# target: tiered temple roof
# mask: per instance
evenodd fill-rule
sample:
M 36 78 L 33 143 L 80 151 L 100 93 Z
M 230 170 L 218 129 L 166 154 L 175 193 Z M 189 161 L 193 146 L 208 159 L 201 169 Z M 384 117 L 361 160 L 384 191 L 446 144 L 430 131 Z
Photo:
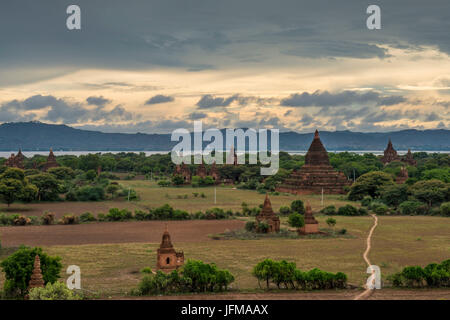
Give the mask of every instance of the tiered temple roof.
M 44 282 L 40 265 L 40 260 L 39 255 L 36 255 L 35 258 L 33 271 L 29 282 L 28 289 L 29 291 L 33 288 L 44 287 Z
M 305 157 L 305 163 L 300 170 L 293 172 L 277 189 L 277 191 L 298 194 L 320 194 L 322 191 L 326 194 L 345 194 L 344 187 L 350 185 L 351 183 L 343 173 L 335 171 L 330 164 L 327 152 L 320 139 L 317 129 L 315 132 L 314 138 Z
M 314 218 L 311 207 L 309 203 L 306 204 L 304 219 L 305 225 L 305 226 L 301 228 L 300 227 L 299 233 L 302 234 L 312 234 L 319 233 L 318 225 L 318 221 Z
M 410 149 L 409 148 L 407 154 L 403 157 L 402 158 L 402 162 L 403 162 L 411 166 L 415 166 L 417 165 L 417 161 L 415 160 L 414 159 Z
M 11 154 L 11 156 L 6 160 L 5 165 L 5 166 L 9 167 L 13 167 L 17 168 L 24 169 L 24 165 L 23 162 L 25 158 L 25 157 L 19 148 L 19 153 L 18 151 L 17 155 Z
M 264 222 L 268 224 L 269 228 L 268 232 L 279 232 L 280 230 L 280 221 L 279 217 L 275 214 L 272 208 L 270 200 L 267 194 L 266 195 L 263 207 L 261 211 L 256 217 L 256 222 L 260 223 Z
M 405 183 L 405 182 L 409 177 L 407 169 L 403 165 L 400 172 L 396 178 L 396 183 L 401 184 Z
M 56 160 L 56 158 L 51 148 L 50 151 L 50 152 L 46 162 L 43 167 L 43 171 L 47 171 L 51 168 L 59 167 L 59 165 Z
M 205 166 L 203 162 L 197 167 L 196 174 L 196 175 L 202 178 L 205 178 L 207 175 L 207 171 Z
M 396 150 L 395 150 L 391 141 L 391 139 L 389 139 L 388 144 L 385 150 L 384 149 L 384 154 L 382 158 L 380 159 L 385 165 L 393 161 L 400 161 L 400 157 L 398 155 Z

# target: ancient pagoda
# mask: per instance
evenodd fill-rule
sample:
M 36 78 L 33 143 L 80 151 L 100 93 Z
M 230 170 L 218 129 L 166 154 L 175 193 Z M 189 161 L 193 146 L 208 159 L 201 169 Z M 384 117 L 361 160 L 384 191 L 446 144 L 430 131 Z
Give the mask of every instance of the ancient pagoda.
M 408 172 L 405 166 L 402 166 L 402 167 L 399 174 L 398 174 L 396 178 L 396 182 L 397 184 L 401 184 L 405 183 L 405 182 L 409 177 Z
M 395 150 L 391 141 L 391 139 L 389 139 L 388 144 L 385 150 L 384 151 L 384 155 L 380 158 L 381 162 L 386 165 L 391 162 L 394 161 L 400 161 L 400 157 L 398 155 L 396 150 Z
M 50 152 L 46 162 L 43 167 L 43 171 L 47 171 L 51 168 L 59 167 L 59 165 L 56 160 L 56 158 L 51 148 L 50 151 Z
M 266 223 L 269 227 L 267 231 L 269 233 L 275 232 L 279 232 L 280 230 L 280 221 L 279 217 L 275 214 L 272 208 L 270 200 L 267 194 L 266 195 L 263 207 L 260 213 L 256 216 L 256 220 L 257 224 L 262 223 Z
M 196 174 L 196 175 L 202 178 L 205 178 L 207 175 L 207 171 L 205 166 L 203 162 L 197 167 Z
M 316 129 L 314 138 L 305 157 L 305 163 L 300 170 L 293 172 L 276 190 L 280 192 L 286 192 L 296 194 L 321 194 L 322 192 L 326 194 L 345 194 L 344 187 L 350 185 L 351 183 L 343 173 L 335 171 L 330 164 L 327 152 L 322 143 L 319 136 L 319 133 Z
M 25 157 L 22 153 L 20 148 L 19 151 L 17 154 L 18 155 L 11 154 L 11 155 L 5 162 L 5 166 L 10 167 L 22 169 L 24 169 L 24 165 L 23 162 L 25 158 Z
M 299 231 L 300 234 L 315 234 L 320 233 L 318 227 L 318 222 L 314 217 L 311 207 L 309 203 L 307 203 L 304 217 L 304 221 L 305 223 L 304 227 L 300 228 Z
M 29 282 L 28 288 L 28 292 L 29 291 L 34 288 L 43 288 L 44 286 L 44 282 L 41 269 L 39 254 L 35 256 L 33 271 Z
M 403 157 L 402 157 L 401 161 L 411 166 L 415 166 L 417 165 L 417 161 L 415 160 L 414 159 L 410 149 L 409 148 L 407 154 Z
M 180 164 L 182 165 L 176 165 L 175 172 L 174 170 L 174 175 L 181 175 L 184 181 L 184 183 L 190 183 L 191 181 L 191 173 L 189 167 L 184 163 Z
M 166 273 L 169 273 L 181 267 L 184 263 L 184 252 L 176 252 L 171 242 L 171 238 L 168 230 L 167 223 L 166 228 L 164 233 L 163 233 L 161 245 L 157 250 L 157 270 L 160 270 Z
M 220 179 L 220 174 L 217 168 L 216 164 L 215 160 L 211 166 L 210 173 L 209 175 L 214 179 L 215 183 L 219 183 Z

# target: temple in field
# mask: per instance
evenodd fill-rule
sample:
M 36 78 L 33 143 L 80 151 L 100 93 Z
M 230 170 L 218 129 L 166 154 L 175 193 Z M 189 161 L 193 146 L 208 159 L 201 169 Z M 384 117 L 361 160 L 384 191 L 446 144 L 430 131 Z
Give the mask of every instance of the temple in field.
M 320 233 L 318 227 L 318 221 L 314 218 L 311 207 L 309 203 L 307 203 L 304 218 L 305 223 L 304 227 L 300 228 L 299 230 L 299 234 L 315 234 Z
M 184 183 L 190 183 L 191 181 L 191 172 L 188 166 L 184 163 L 180 164 L 182 165 L 176 165 L 176 167 L 174 171 L 174 175 L 181 175 L 184 181 Z
M 163 233 L 161 245 L 157 250 L 157 270 L 160 270 L 166 273 L 169 273 L 181 267 L 184 263 L 184 252 L 177 252 L 174 248 L 171 242 L 171 238 L 166 224 L 165 232 Z
M 300 170 L 293 172 L 276 190 L 280 192 L 286 192 L 296 194 L 321 194 L 322 192 L 326 194 L 345 194 L 344 187 L 350 185 L 351 183 L 343 173 L 335 171 L 330 164 L 327 152 L 322 143 L 319 136 L 319 133 L 316 129 L 314 138 L 305 157 L 305 163 Z
M 272 208 L 270 200 L 267 194 L 266 195 L 263 207 L 260 213 L 256 216 L 256 220 L 257 224 L 262 223 L 266 223 L 269 227 L 267 231 L 268 233 L 275 232 L 279 232 L 280 230 L 280 221 L 279 217 L 275 214 Z

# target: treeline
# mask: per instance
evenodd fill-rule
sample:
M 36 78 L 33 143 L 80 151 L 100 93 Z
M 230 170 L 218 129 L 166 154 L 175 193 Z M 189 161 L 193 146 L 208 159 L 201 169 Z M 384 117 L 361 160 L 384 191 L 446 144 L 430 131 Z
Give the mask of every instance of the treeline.
M 410 266 L 406 267 L 400 272 L 389 276 L 387 280 L 391 282 L 393 286 L 398 287 L 418 288 L 427 287 L 450 287 L 450 258 L 438 264 L 436 263 L 432 263 L 423 268 L 419 266 Z
M 175 270 L 168 274 L 159 271 L 152 275 L 150 267 L 141 271 L 145 274 L 137 290 L 131 293 L 137 295 L 149 295 L 177 293 L 200 292 L 219 292 L 227 290 L 229 286 L 235 279 L 233 275 L 227 270 L 221 270 L 214 263 L 209 264 L 195 260 L 188 260 L 186 264 L 182 267 L 180 271 Z
M 273 284 L 279 289 L 283 287 L 286 289 L 310 290 L 325 289 L 343 289 L 347 287 L 347 275 L 341 272 L 335 274 L 315 268 L 306 272 L 296 268 L 296 264 L 293 262 L 288 262 L 284 260 L 279 261 L 275 261 L 271 259 L 266 259 L 256 265 L 253 269 L 252 274 L 258 279 L 258 283 L 261 288 L 261 282 L 265 283 L 266 289 L 269 289 L 271 284 Z

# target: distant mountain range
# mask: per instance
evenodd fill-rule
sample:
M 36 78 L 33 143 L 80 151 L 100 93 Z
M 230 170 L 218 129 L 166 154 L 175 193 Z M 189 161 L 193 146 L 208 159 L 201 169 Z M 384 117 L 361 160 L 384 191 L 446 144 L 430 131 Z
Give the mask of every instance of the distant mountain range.
M 0 126 L 0 151 L 14 151 L 20 148 L 25 151 L 47 151 L 51 148 L 62 151 L 170 151 L 178 142 L 170 141 L 171 134 L 148 134 L 138 133 L 134 134 L 114 133 L 107 133 L 77 129 L 64 125 L 56 125 L 37 122 L 22 122 L 20 123 L 5 123 Z M 396 150 L 405 150 L 409 148 L 413 150 L 450 151 L 450 130 L 438 129 L 436 130 L 405 130 L 393 132 L 377 133 L 368 133 L 345 131 L 337 131 L 333 132 L 325 131 L 320 132 L 321 139 L 328 151 L 359 150 L 384 150 L 390 137 Z M 313 133 L 302 134 L 293 132 L 280 133 L 280 150 L 287 151 L 300 151 L 307 150 L 313 138 Z

